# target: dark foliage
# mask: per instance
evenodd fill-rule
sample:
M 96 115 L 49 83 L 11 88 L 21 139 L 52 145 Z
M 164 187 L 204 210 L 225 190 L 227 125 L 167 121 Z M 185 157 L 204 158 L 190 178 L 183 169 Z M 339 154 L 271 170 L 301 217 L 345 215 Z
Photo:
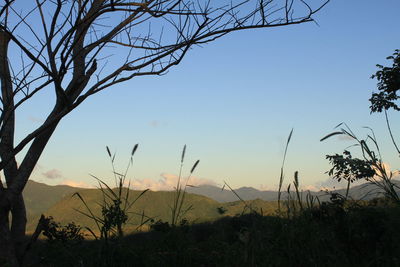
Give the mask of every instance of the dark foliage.
M 69 223 L 66 225 L 62 225 L 59 223 L 54 221 L 53 217 L 49 216 L 44 219 L 43 224 L 43 235 L 50 241 L 60 241 L 66 243 L 64 242 L 73 241 L 79 241 L 77 242 L 84 240 L 84 236 L 82 232 L 80 231 L 82 230 L 80 226 L 75 224 L 74 222 Z
M 400 50 L 395 50 L 392 56 L 386 58 L 393 61 L 393 65 L 390 67 L 385 67 L 378 64 L 377 66 L 380 70 L 376 72 L 376 74 L 372 75 L 372 78 L 376 78 L 378 80 L 378 84 L 377 84 L 379 92 L 377 93 L 373 93 L 371 99 L 370 97 L 371 107 L 370 105 L 371 112 L 382 112 L 383 110 L 387 110 L 391 108 L 395 110 L 400 111 L 399 107 L 396 103 L 400 96 L 398 94 L 400 87 Z
M 400 223 L 400 208 L 396 205 L 388 205 L 384 199 L 368 202 L 358 202 L 344 201 L 339 197 L 333 197 L 333 201 L 312 209 L 306 210 L 297 216 L 290 218 L 263 216 L 254 213 L 232 217 L 225 217 L 217 221 L 180 227 L 170 227 L 161 222 L 154 224 L 159 226 L 163 225 L 165 229 L 154 229 L 147 233 L 141 233 L 127 236 L 110 245 L 107 253 L 100 253 L 101 241 L 86 241 L 69 248 L 39 242 L 31 253 L 30 266 L 198 266 L 400 266 L 400 234 L 397 230 Z
M 371 166 L 371 163 L 365 160 L 360 159 L 352 157 L 351 153 L 349 151 L 345 150 L 342 155 L 337 154 L 333 155 L 327 155 L 326 157 L 330 162 L 334 166 L 327 172 L 332 178 L 337 179 L 340 183 L 341 179 L 352 182 L 359 179 L 374 177 L 375 172 Z

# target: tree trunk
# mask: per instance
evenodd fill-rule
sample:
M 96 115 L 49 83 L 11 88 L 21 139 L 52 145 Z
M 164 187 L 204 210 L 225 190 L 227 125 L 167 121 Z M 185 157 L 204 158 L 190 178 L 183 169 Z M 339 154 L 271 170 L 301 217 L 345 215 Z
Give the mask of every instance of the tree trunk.
M 21 236 L 22 229 L 21 224 L 23 221 L 23 214 L 25 213 L 22 196 L 22 191 L 18 192 L 9 190 L 18 174 L 18 168 L 15 158 L 12 154 L 14 147 L 15 116 L 12 81 L 8 59 L 8 49 L 10 38 L 4 31 L 0 31 L 0 73 L 1 91 L 2 113 L 4 113 L 1 130 L 3 130 L 0 140 L 0 156 L 2 160 L 9 159 L 3 170 L 4 176 L 6 180 L 7 188 L 3 187 L 3 183 L 0 187 L 0 251 L 1 260 L 6 262 L 0 262 L 0 265 L 4 265 L 19 266 L 18 255 L 15 250 L 16 246 L 22 241 L 25 235 L 25 230 Z M 13 216 L 11 228 L 10 225 L 10 213 Z M 14 220 L 14 212 L 16 216 Z
M 12 223 L 11 224 L 11 235 L 12 243 L 16 257 L 20 265 L 22 265 L 23 259 L 25 253 L 26 241 L 26 237 L 25 235 L 27 219 L 26 216 L 26 211 L 23 197 L 21 192 L 19 194 L 13 197 L 11 204 Z
M 1 188 L 0 191 L 0 265 L 3 266 L 12 266 L 12 267 L 20 265 L 16 254 L 14 249 L 15 247 L 13 243 L 11 231 L 10 226 L 9 217 L 11 210 L 11 206 L 9 193 L 8 193 L 7 189 Z

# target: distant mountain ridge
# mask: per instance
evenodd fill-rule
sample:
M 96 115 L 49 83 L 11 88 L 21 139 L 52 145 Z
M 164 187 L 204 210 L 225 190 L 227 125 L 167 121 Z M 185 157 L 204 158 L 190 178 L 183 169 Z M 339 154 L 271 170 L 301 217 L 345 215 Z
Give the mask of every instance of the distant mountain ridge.
M 78 191 L 85 201 L 86 204 L 96 216 L 101 216 L 101 204 L 104 197 L 100 189 L 88 189 L 68 187 L 50 186 L 32 181 L 26 187 L 25 197 L 28 201 L 27 208 L 29 214 L 27 228 L 28 232 L 33 232 L 41 214 L 48 216 L 52 216 L 56 221 L 65 225 L 70 222 L 74 222 L 79 225 L 91 228 L 95 231 L 97 227 L 93 220 L 78 211 L 87 213 L 87 209 L 78 197 L 73 197 L 73 194 Z M 160 219 L 165 222 L 171 220 L 171 207 L 173 203 L 175 191 L 148 191 L 136 201 L 129 211 L 131 219 L 126 227 L 128 232 L 135 230 L 137 226 L 141 224 L 141 220 L 148 218 L 152 218 L 156 221 Z M 240 201 L 221 203 L 202 195 L 187 193 L 185 196 L 184 208 L 192 207 L 183 217 L 192 222 L 197 222 L 214 220 L 226 215 L 234 216 L 241 213 L 245 209 L 245 204 Z M 250 205 L 256 210 L 261 210 L 266 214 L 271 214 L 277 209 L 277 202 L 268 202 L 260 200 L 253 201 L 249 201 L 246 205 Z M 140 195 L 142 191 L 129 190 L 129 201 L 132 202 Z M 47 194 L 46 199 L 52 198 L 52 200 L 46 203 L 39 194 L 35 194 L 35 190 L 39 190 L 42 196 Z M 127 189 L 125 187 L 123 195 L 125 194 Z
M 48 209 L 54 205 L 64 197 L 72 193 L 82 190 L 84 188 L 78 188 L 65 185 L 60 185 L 52 186 L 42 183 L 31 180 L 29 180 L 23 192 L 24 199 L 28 217 L 45 212 Z
M 232 192 L 228 189 L 221 190 L 221 188 L 215 186 L 209 185 L 203 185 L 195 187 L 191 187 L 186 190 L 189 192 L 195 194 L 203 195 L 222 203 L 225 202 L 237 201 L 238 197 Z M 263 191 L 250 187 L 241 187 L 233 190 L 244 200 L 249 200 L 260 199 L 266 201 L 278 201 L 278 191 Z M 350 198 L 357 199 L 363 199 L 368 200 L 378 196 L 383 193 L 379 188 L 374 185 L 368 184 L 362 184 L 350 188 L 349 194 Z M 328 201 L 330 196 L 324 191 L 309 191 L 313 196 L 318 196 L 321 201 Z M 346 189 L 339 189 L 337 190 L 331 191 L 342 195 L 346 195 Z M 282 192 L 281 199 L 286 199 L 287 193 L 284 189 Z M 394 181 L 395 183 L 400 186 L 400 181 Z M 303 191 L 305 195 L 308 191 Z M 400 192 L 398 189 L 397 192 Z
M 101 212 L 100 206 L 97 204 L 102 202 L 102 195 L 100 189 L 91 189 L 79 188 L 63 185 L 51 186 L 33 181 L 28 181 L 27 185 L 24 191 L 24 196 L 26 204 L 28 219 L 27 229 L 32 232 L 35 227 L 40 214 L 45 214 L 53 217 L 64 224 L 73 221 L 83 226 L 89 226 L 93 227 L 93 222 L 75 210 L 78 209 L 84 211 L 82 204 L 78 198 L 72 197 L 73 193 L 78 192 L 84 197 L 90 207 L 97 213 Z M 240 213 L 244 208 L 244 203 L 231 191 L 226 189 L 222 190 L 218 187 L 210 185 L 203 185 L 196 187 L 191 187 L 187 188 L 186 202 L 194 207 L 186 217 L 191 220 L 212 220 L 223 216 L 218 213 L 218 208 L 222 207 L 226 211 L 225 215 L 234 215 Z M 133 212 L 137 214 L 144 212 L 148 216 L 167 221 L 170 215 L 170 209 L 174 195 L 174 191 L 149 191 L 135 203 Z M 263 210 L 265 215 L 277 210 L 278 191 L 262 191 L 249 187 L 242 187 L 234 190 L 241 199 L 247 201 L 248 205 L 252 205 L 257 209 Z M 350 191 L 350 197 L 356 199 L 370 199 L 378 195 L 370 192 L 380 193 L 376 186 L 363 184 L 353 187 Z M 318 196 L 321 201 L 328 201 L 330 196 L 325 192 L 310 192 L 313 196 Z M 139 195 L 141 191 L 131 190 L 131 197 Z M 346 189 L 342 189 L 334 191 L 345 196 Z M 287 192 L 283 191 L 281 197 L 282 200 L 287 199 Z M 138 224 L 137 217 L 133 224 Z M 304 199 L 307 192 L 303 192 Z M 398 181 L 395 182 L 400 185 Z
M 45 210 L 53 205 L 67 194 L 84 190 L 86 188 L 81 188 L 62 185 L 51 186 L 46 184 L 30 180 L 24 190 L 24 196 L 27 207 L 34 212 L 40 212 L 41 210 Z M 212 185 L 202 185 L 194 187 L 188 187 L 187 192 L 208 197 L 218 202 L 230 202 L 239 200 L 235 194 L 225 187 L 222 191 L 220 187 Z M 278 192 L 269 190 L 265 191 L 259 190 L 252 187 L 242 187 L 233 190 L 244 200 L 251 200 L 260 199 L 266 201 L 277 201 L 278 197 Z M 372 185 L 362 184 L 350 188 L 350 197 L 357 199 L 370 199 L 382 193 L 376 186 Z M 320 191 L 310 191 L 311 194 L 315 196 L 323 197 L 327 193 Z M 345 188 L 331 191 L 344 195 L 346 191 Z M 286 191 L 282 189 L 282 200 L 287 195 Z M 400 181 L 393 181 L 400 186 Z

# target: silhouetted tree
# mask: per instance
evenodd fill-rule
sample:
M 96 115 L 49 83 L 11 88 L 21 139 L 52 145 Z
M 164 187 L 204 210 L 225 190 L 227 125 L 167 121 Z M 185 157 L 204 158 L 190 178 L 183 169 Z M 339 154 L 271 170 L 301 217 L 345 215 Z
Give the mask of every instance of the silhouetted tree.
M 382 190 L 387 198 L 396 203 L 400 203 L 400 196 L 396 190 L 400 188 L 392 181 L 393 173 L 387 169 L 381 157 L 378 143 L 373 130 L 367 127 L 372 133 L 365 139 L 358 139 L 348 126 L 344 122 L 335 127 L 340 129 L 322 138 L 321 141 L 337 135 L 344 135 L 355 141 L 355 145 L 360 147 L 362 158 L 354 158 L 349 150 L 344 150 L 343 154 L 325 155 L 333 167 L 327 172 L 333 179 L 337 179 L 339 182 L 343 179 L 347 181 L 346 200 L 349 193 L 350 183 L 360 179 L 364 179 Z M 370 78 L 376 78 L 378 81 L 377 87 L 379 92 L 373 93 L 370 99 L 371 105 L 370 107 L 371 113 L 384 111 L 387 127 L 393 144 L 400 157 L 400 150 L 394 138 L 386 111 L 391 108 L 399 112 L 400 110 L 396 102 L 400 97 L 398 93 L 400 89 L 400 50 L 395 50 L 392 56 L 386 57 L 394 62 L 390 68 L 377 64 L 379 70 Z M 376 148 L 377 153 L 370 148 L 368 141 L 372 142 L 372 146 Z M 343 126 L 345 128 L 338 128 Z
M 391 67 L 385 67 L 381 65 L 375 65 L 380 69 L 371 77 L 377 79 L 378 81 L 377 87 L 379 91 L 378 93 L 373 93 L 370 99 L 371 105 L 371 112 L 382 112 L 383 110 L 387 110 L 391 108 L 395 110 L 400 111 L 400 109 L 397 104 L 396 101 L 400 98 L 399 94 L 400 88 L 400 50 L 395 50 L 392 56 L 386 57 L 394 62 Z
M 400 108 L 397 104 L 397 102 L 400 98 L 399 94 L 400 90 L 400 50 L 396 49 L 392 56 L 386 58 L 393 61 L 392 67 L 385 67 L 379 64 L 375 65 L 380 69 L 370 78 L 376 78 L 378 81 L 377 87 L 379 91 L 378 93 L 373 93 L 370 99 L 371 104 L 370 109 L 371 109 L 371 113 L 376 112 L 380 112 L 384 111 L 387 127 L 393 144 L 399 156 L 400 156 L 400 149 L 395 140 L 392 132 L 388 117 L 387 110 L 392 109 L 400 112 Z
M 267 28 L 299 24 L 313 21 L 313 15 L 326 5 L 330 0 L 322 0 L 315 6 L 301 0 L 152 0 L 36 0 L 29 1 L 4 0 L 0 7 L 0 79 L 1 83 L 0 146 L 0 170 L 3 170 L 6 185 L 0 182 L 0 258 L 6 258 L 10 265 L 20 265 L 23 256 L 26 219 L 26 215 L 22 192 L 39 158 L 61 119 L 81 104 L 90 96 L 112 86 L 126 81 L 138 76 L 160 75 L 179 63 L 191 48 L 211 42 L 231 32 L 248 29 Z M 16 110 L 43 91 L 54 92 L 54 103 L 47 103 L 51 109 L 43 123 L 16 144 L 14 139 Z M 26 152 L 21 162 L 17 165 L 16 157 L 24 148 Z

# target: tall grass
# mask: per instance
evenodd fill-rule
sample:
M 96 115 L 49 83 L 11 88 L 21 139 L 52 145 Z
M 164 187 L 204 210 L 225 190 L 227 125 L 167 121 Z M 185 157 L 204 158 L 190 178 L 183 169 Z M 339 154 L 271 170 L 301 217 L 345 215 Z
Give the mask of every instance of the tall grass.
M 197 160 L 191 168 L 189 176 L 182 183 L 182 172 L 184 164 L 185 157 L 186 151 L 186 145 L 184 145 L 181 156 L 179 172 L 178 179 L 175 191 L 173 202 L 171 209 L 171 225 L 176 226 L 180 223 L 186 213 L 190 211 L 194 207 L 191 205 L 184 207 L 186 192 L 187 187 L 190 186 L 189 181 L 193 173 L 201 160 Z
M 326 156 L 330 161 L 333 166 L 329 172 L 329 174 L 339 181 L 343 179 L 347 181 L 346 199 L 348 195 L 350 184 L 351 183 L 357 180 L 364 179 L 370 184 L 375 185 L 383 191 L 385 196 L 396 203 L 400 204 L 400 197 L 396 190 L 396 189 L 400 189 L 400 187 L 393 182 L 394 173 L 386 168 L 382 158 L 379 145 L 373 130 L 368 127 L 363 127 L 370 131 L 370 132 L 365 139 L 359 139 L 345 123 L 342 123 L 337 126 L 338 130 L 331 133 L 321 139 L 323 141 L 334 136 L 343 135 L 348 137 L 355 142 L 352 146 L 360 148 L 362 158 L 353 158 L 351 152 L 347 150 L 343 151 L 343 155 L 328 155 Z
M 288 137 L 285 147 L 284 154 L 281 167 L 280 170 L 280 174 L 278 192 L 278 209 L 280 212 L 281 205 L 280 207 L 281 199 L 281 192 L 284 179 L 284 166 L 285 164 L 288 147 L 292 137 L 293 131 L 293 127 Z
M 115 153 L 113 156 L 108 146 L 106 148 L 108 155 L 110 159 L 114 177 L 115 184 L 115 188 L 111 188 L 108 184 L 101 179 L 93 175 L 91 175 L 98 183 L 98 189 L 100 189 L 102 194 L 102 202 L 99 204 L 101 208 L 101 215 L 95 215 L 88 205 L 83 196 L 78 192 L 73 195 L 78 197 L 84 205 L 87 211 L 76 210 L 80 213 L 93 220 L 96 225 L 97 229 L 101 236 L 96 235 L 94 231 L 86 226 L 86 228 L 93 236 L 96 239 L 101 239 L 107 241 L 113 237 L 121 238 L 124 234 L 123 227 L 130 220 L 129 211 L 136 202 L 139 199 L 149 190 L 147 189 L 143 191 L 132 201 L 130 199 L 130 181 L 128 181 L 127 187 L 125 187 L 127 174 L 129 169 L 133 163 L 133 158 L 138 146 L 136 143 L 131 152 L 130 159 L 124 173 L 118 173 L 115 169 Z M 143 220 L 144 216 L 144 212 L 142 215 L 142 224 L 149 222 L 150 218 Z

